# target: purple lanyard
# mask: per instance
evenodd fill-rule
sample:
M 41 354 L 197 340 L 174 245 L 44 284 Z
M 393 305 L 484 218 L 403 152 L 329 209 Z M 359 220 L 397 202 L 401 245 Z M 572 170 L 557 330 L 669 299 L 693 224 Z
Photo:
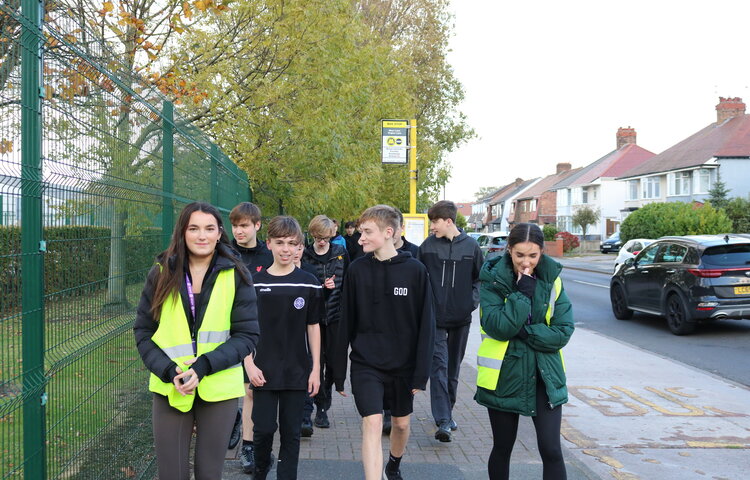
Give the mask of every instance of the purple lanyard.
M 188 295 L 190 307 L 193 319 L 193 322 L 196 322 L 196 318 L 195 299 L 194 294 L 192 291 L 192 283 L 188 274 L 186 273 L 185 277 Z M 197 355 L 197 345 L 195 339 L 193 339 L 192 344 L 194 355 Z

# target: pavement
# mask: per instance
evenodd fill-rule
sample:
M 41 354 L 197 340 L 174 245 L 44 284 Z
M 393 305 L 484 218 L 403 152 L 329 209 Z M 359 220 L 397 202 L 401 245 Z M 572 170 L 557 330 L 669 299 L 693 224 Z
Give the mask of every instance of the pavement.
M 564 351 L 568 379 L 569 401 L 563 408 L 562 441 L 569 480 L 676 480 L 697 479 L 738 480 L 750 478 L 750 388 L 580 327 Z M 478 315 L 475 311 L 467 352 L 462 366 L 454 417 L 459 426 L 450 443 L 440 443 L 434 439 L 435 426 L 430 414 L 429 392 L 416 395 L 411 435 L 402 464 L 402 476 L 408 480 L 475 480 L 487 478 L 486 465 L 492 441 L 486 410 L 473 401 L 476 375 L 476 352 L 480 341 Z M 315 429 L 313 437 L 301 439 L 299 480 L 362 479 L 361 454 L 361 420 L 356 411 L 352 398 L 335 395 L 330 413 L 331 429 Z M 531 419 L 522 416 L 512 460 L 511 479 L 542 479 L 542 466 Z M 614 256 L 597 254 L 559 259 L 568 268 L 610 274 Z M 251 479 L 241 471 L 236 451 L 229 451 L 223 479 Z M 384 458 L 388 457 L 388 438 L 383 436 Z M 279 452 L 277 439 L 273 452 Z

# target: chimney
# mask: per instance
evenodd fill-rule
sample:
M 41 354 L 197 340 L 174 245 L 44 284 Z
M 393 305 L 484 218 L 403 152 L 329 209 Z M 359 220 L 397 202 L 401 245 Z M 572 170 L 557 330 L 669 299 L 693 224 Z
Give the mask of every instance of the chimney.
M 617 133 L 616 137 L 617 143 L 617 147 L 618 151 L 622 146 L 629 144 L 636 144 L 636 132 L 634 128 L 628 127 L 627 128 L 619 127 Z
M 556 174 L 560 174 L 564 172 L 570 171 L 572 167 L 571 163 L 558 163 L 556 166 Z
M 719 103 L 716 107 L 717 115 L 717 124 L 721 124 L 728 119 L 740 115 L 744 115 L 746 106 L 740 97 L 729 98 L 719 97 Z
M 516 187 L 517 186 L 520 186 L 525 181 L 522 178 L 518 177 L 517 177 L 514 183 Z

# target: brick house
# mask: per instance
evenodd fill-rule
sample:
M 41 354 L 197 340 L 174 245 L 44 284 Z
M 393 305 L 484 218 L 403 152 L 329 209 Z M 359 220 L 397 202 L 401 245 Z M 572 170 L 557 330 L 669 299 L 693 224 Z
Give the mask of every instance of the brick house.
M 556 226 L 557 212 L 556 191 L 550 190 L 552 186 L 580 170 L 580 168 L 571 170 L 571 163 L 558 163 L 555 174 L 545 177 L 514 200 L 508 220 L 510 227 L 518 223 L 535 223 L 539 225 L 551 224 Z

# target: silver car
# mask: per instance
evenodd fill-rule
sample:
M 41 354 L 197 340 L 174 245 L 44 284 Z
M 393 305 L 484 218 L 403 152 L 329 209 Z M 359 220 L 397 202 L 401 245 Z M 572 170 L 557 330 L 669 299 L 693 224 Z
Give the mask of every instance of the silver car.
M 504 254 L 506 249 L 508 232 L 490 232 L 481 235 L 477 240 L 485 259 L 485 261 Z

